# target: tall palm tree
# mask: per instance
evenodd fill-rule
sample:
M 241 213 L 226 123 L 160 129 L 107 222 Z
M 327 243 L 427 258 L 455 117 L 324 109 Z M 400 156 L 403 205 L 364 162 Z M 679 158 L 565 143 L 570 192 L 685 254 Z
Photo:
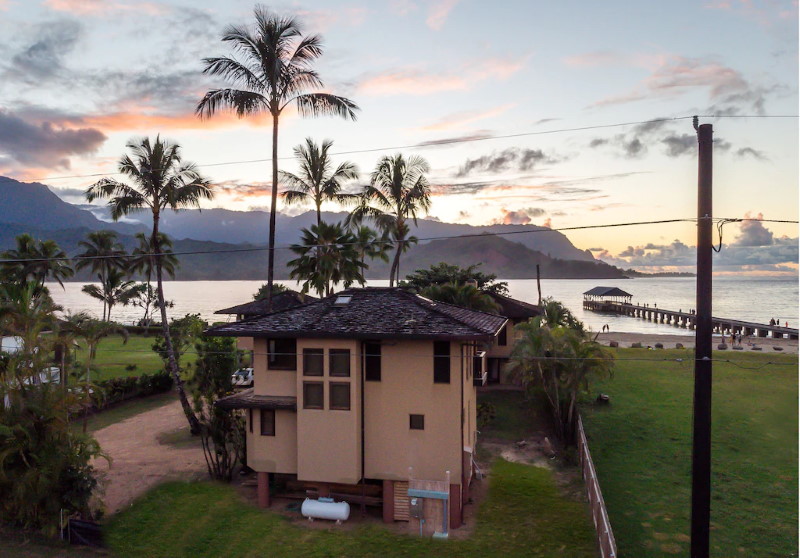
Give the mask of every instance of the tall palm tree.
M 307 138 L 305 145 L 299 145 L 294 148 L 294 154 L 300 166 L 300 171 L 299 175 L 281 171 L 280 175 L 284 183 L 291 188 L 281 193 L 287 205 L 309 201 L 315 205 L 318 227 L 321 223 L 321 206 L 324 201 L 332 200 L 344 203 L 353 199 L 352 195 L 342 194 L 342 182 L 359 178 L 356 165 L 348 161 L 343 162 L 334 170 L 332 161 L 328 154 L 333 142 L 325 139 L 319 147 L 311 138 Z
M 123 270 L 127 265 L 124 258 L 126 252 L 117 239 L 117 233 L 109 230 L 91 231 L 87 236 L 87 240 L 80 241 L 78 245 L 85 250 L 78 255 L 77 269 L 90 268 L 93 273 L 97 273 L 102 287 L 107 283 L 107 278 L 112 270 Z M 103 298 L 103 320 L 107 320 L 107 302 Z
M 294 17 L 282 17 L 272 13 L 265 7 L 257 5 L 254 10 L 255 28 L 242 25 L 228 26 L 221 40 L 232 45 L 234 52 L 241 57 L 216 57 L 204 59 L 204 73 L 221 77 L 232 84 L 234 88 L 215 89 L 207 92 L 196 108 L 196 113 L 202 117 L 209 117 L 224 107 L 233 110 L 238 117 L 269 112 L 272 118 L 272 192 L 269 231 L 268 292 L 268 305 L 271 309 L 274 266 L 275 227 L 278 186 L 278 141 L 279 117 L 287 106 L 294 105 L 301 116 L 335 115 L 355 120 L 357 105 L 347 98 L 327 93 L 309 92 L 323 87 L 322 81 L 312 65 L 323 53 L 320 35 L 303 36 L 300 23 Z
M 416 225 L 418 211 L 423 210 L 427 212 L 431 205 L 429 184 L 425 175 L 430 170 L 426 160 L 417 156 L 406 158 L 400 153 L 393 156 L 386 156 L 381 159 L 371 177 L 371 183 L 365 187 L 361 195 L 361 202 L 347 218 L 346 224 L 359 224 L 363 218 L 371 218 L 380 230 L 389 235 L 395 243 L 396 250 L 390 271 L 390 287 L 399 279 L 400 254 L 407 249 L 412 239 L 407 237 L 410 231 L 407 221 L 411 218 Z
M 34 280 L 41 289 L 48 278 L 55 280 L 63 287 L 63 280 L 74 275 L 74 271 L 70 262 L 66 257 L 66 253 L 52 240 L 38 241 L 28 233 L 23 233 L 15 238 L 16 247 L 2 253 L 2 258 L 6 260 L 18 260 L 3 264 L 2 275 L 9 280 L 20 281 Z
M 333 288 L 341 282 L 347 288 L 355 282 L 364 283 L 362 272 L 364 267 L 355 248 L 354 237 L 339 224 L 330 225 L 323 222 L 318 226 L 313 224 L 309 229 L 302 229 L 302 245 L 292 245 L 291 250 L 299 256 L 286 264 L 291 268 L 290 277 L 304 280 L 303 293 L 313 289 L 321 296 L 327 296 L 333 293 Z
M 161 247 L 159 226 L 161 214 L 169 209 L 175 211 L 192 207 L 199 208 L 200 200 L 213 198 L 208 180 L 202 177 L 193 163 L 183 162 L 179 146 L 157 136 L 153 143 L 147 138 L 130 141 L 127 145 L 133 156 L 124 155 L 119 162 L 119 172 L 133 181 L 133 186 L 110 178 L 103 178 L 86 191 L 87 200 L 92 201 L 97 198 L 108 198 L 112 217 L 114 221 L 132 212 L 143 210 L 152 211 L 153 227 L 151 237 L 151 253 L 156 273 L 158 302 L 160 309 L 163 334 L 168 355 L 168 363 L 183 409 L 193 433 L 198 433 L 200 425 L 187 398 L 183 381 L 180 375 L 170 335 L 163 289 L 163 258 L 158 251 Z

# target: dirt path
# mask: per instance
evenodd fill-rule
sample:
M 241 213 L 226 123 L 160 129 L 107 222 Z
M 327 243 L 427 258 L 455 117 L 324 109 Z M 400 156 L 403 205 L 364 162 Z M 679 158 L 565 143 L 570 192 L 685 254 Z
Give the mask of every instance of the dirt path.
M 108 514 L 115 513 L 154 486 L 166 480 L 195 478 L 206 474 L 206 466 L 200 443 L 188 440 L 188 426 L 178 400 L 137 415 L 97 431 L 95 435 L 101 447 L 112 459 L 111 465 L 104 459 L 96 460 L 95 465 L 105 476 L 105 494 L 103 498 Z M 185 431 L 187 440 L 176 444 L 159 442 L 159 436 L 180 437 L 181 428 Z

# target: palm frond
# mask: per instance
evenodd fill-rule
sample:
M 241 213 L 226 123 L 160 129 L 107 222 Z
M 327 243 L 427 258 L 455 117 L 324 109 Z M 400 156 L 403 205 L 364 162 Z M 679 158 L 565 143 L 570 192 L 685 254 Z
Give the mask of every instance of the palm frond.
M 221 76 L 229 82 L 234 83 L 242 84 L 250 90 L 257 91 L 262 91 L 265 87 L 265 83 L 256 73 L 254 69 L 239 61 L 228 57 L 214 57 L 204 59 L 205 68 L 203 70 L 204 74 Z
M 269 112 L 269 100 L 260 93 L 243 90 L 233 89 L 216 89 L 207 92 L 196 108 L 195 113 L 202 118 L 208 118 L 223 108 L 230 108 L 240 118 L 247 115 L 258 114 L 264 112 Z
M 356 111 L 360 109 L 354 102 L 344 97 L 325 93 L 310 93 L 297 96 L 293 100 L 297 103 L 298 112 L 303 116 L 310 116 L 314 117 L 324 115 L 340 116 L 346 119 L 357 120 Z

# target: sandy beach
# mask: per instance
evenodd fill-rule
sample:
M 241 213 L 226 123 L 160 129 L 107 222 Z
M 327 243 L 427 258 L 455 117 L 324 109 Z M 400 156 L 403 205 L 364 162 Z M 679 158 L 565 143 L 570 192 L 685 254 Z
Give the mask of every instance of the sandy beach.
M 597 341 L 608 346 L 612 341 L 616 341 L 620 347 L 628 348 L 635 343 L 641 343 L 643 347 L 655 347 L 655 343 L 661 343 L 665 349 L 675 348 L 677 343 L 681 343 L 686 348 L 694 348 L 695 342 L 695 336 L 650 334 L 619 332 L 607 332 L 598 334 Z M 798 354 L 798 340 L 763 338 L 750 337 L 741 341 L 742 351 L 747 352 L 753 351 L 755 347 L 760 347 L 762 353 L 782 353 Z M 716 351 L 717 345 L 723 341 L 719 335 L 714 335 L 714 347 Z M 727 350 L 731 350 L 730 339 L 726 338 Z

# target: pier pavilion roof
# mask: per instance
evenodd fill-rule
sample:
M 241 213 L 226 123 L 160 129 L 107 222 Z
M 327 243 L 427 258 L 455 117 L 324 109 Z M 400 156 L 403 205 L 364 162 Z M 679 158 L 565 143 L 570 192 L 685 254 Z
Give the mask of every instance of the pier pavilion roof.
M 591 289 L 583 293 L 585 297 L 622 297 L 631 298 L 633 295 L 630 294 L 617 287 L 605 287 L 599 286 Z

